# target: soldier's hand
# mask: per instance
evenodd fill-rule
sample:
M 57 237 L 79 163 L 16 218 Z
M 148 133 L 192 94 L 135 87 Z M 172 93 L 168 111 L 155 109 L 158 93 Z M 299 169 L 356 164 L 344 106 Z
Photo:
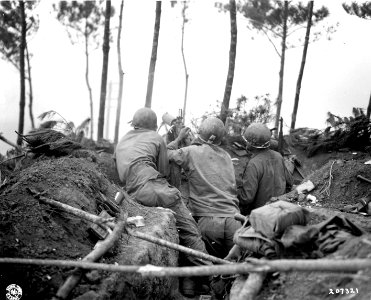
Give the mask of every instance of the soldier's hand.
M 184 129 L 183 127 L 179 133 L 178 138 L 181 141 L 183 141 L 188 135 L 190 131 L 190 128 L 186 127 L 184 127 Z

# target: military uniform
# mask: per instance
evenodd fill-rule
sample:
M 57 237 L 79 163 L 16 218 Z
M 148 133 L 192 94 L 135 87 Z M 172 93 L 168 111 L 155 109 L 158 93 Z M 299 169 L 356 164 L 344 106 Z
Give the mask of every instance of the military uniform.
M 116 148 L 115 155 L 117 167 L 120 179 L 123 183 L 126 190 L 135 200 L 145 206 L 169 208 L 175 212 L 176 224 L 179 234 L 180 244 L 187 247 L 206 253 L 205 245 L 202 240 L 196 223 L 182 201 L 180 191 L 169 184 L 165 177 L 168 173 L 168 168 L 169 162 L 165 143 L 162 137 L 153 130 L 145 129 L 136 129 L 128 132 L 119 142 Z M 192 264 L 200 265 L 211 263 L 191 256 L 187 256 L 188 261 Z
M 189 191 L 189 207 L 195 219 L 196 219 L 207 249 L 210 254 L 220 257 L 225 257 L 233 245 L 233 238 L 234 232 L 243 225 L 234 219 L 234 214 L 239 213 L 239 209 L 233 163 L 228 153 L 218 146 L 201 142 L 197 142 L 190 146 L 179 149 L 177 149 L 177 142 L 173 142 L 168 145 L 168 154 L 170 161 L 174 161 L 184 169 L 188 177 Z
M 285 193 L 287 184 L 291 184 L 292 179 L 284 164 L 283 157 L 278 152 L 268 149 L 263 149 L 253 155 L 249 162 L 243 176 L 242 182 L 242 186 L 238 188 L 238 198 L 239 196 L 241 210 L 244 215 L 250 214 L 251 210 L 263 206 L 273 197 L 281 195 Z

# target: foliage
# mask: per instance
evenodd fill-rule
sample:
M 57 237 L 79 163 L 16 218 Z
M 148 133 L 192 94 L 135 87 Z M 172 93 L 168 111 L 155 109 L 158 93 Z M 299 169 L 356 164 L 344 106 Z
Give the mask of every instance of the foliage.
M 244 95 L 237 99 L 237 107 L 229 110 L 228 117 L 228 130 L 230 134 L 241 134 L 249 124 L 256 122 L 263 123 L 269 123 L 273 118 L 271 111 L 271 101 L 268 94 L 259 96 L 255 96 L 254 99 L 249 101 Z M 247 109 L 248 104 L 252 104 L 254 101 L 255 103 L 251 109 Z
M 268 93 L 264 95 L 256 96 L 250 100 L 246 96 L 242 95 L 236 101 L 236 107 L 227 110 L 227 119 L 226 123 L 227 131 L 229 135 L 241 135 L 246 128 L 252 123 L 256 122 L 265 123 L 269 123 L 274 117 L 271 111 L 272 102 Z M 208 117 L 214 116 L 215 117 L 220 117 L 220 107 L 221 103 L 218 101 L 217 107 L 211 111 L 203 114 L 200 119 L 193 119 L 191 122 L 194 127 L 198 129 L 201 122 Z
M 367 1 L 369 2 L 360 3 L 356 2 L 351 2 L 349 5 L 345 3 L 342 3 L 342 5 L 344 9 L 348 14 L 355 15 L 361 18 L 371 20 L 371 1 Z
M 334 130 L 332 137 L 337 138 L 343 147 L 355 147 L 361 149 L 366 146 L 370 145 L 371 129 L 371 125 L 370 121 L 366 116 L 362 108 L 353 108 L 352 112 L 354 116 L 346 117 L 340 117 L 328 112 L 328 117 L 327 121 L 330 125 L 332 130 Z
M 367 151 L 371 145 L 371 123 L 361 108 L 353 108 L 352 116 L 346 117 L 337 116 L 328 111 L 327 123 L 330 125 L 322 132 L 318 130 L 311 131 L 299 129 L 292 132 L 291 139 L 294 145 L 301 147 L 306 150 L 309 157 L 321 152 L 336 151 L 343 148 L 346 148 L 363 151 Z
M 277 54 L 280 56 L 278 49 L 282 38 L 283 30 L 282 21 L 283 23 L 283 17 L 284 1 L 262 0 L 240 0 L 237 4 L 237 11 L 241 13 L 249 22 L 248 28 L 256 31 L 265 35 L 273 46 Z M 287 27 L 288 29 L 287 37 L 293 37 L 286 42 L 286 48 L 292 48 L 302 44 L 302 40 L 301 35 L 296 34 L 299 30 L 304 28 L 303 24 L 307 21 L 308 9 L 307 5 L 305 3 L 299 2 L 295 4 L 290 1 L 288 11 Z M 323 26 L 319 30 L 312 32 L 312 38 L 311 42 L 317 41 L 321 36 L 326 35 L 326 39 L 331 39 L 331 35 L 335 32 L 338 25 L 339 24 Z M 320 8 L 313 12 L 312 25 L 316 25 L 329 15 L 329 11 L 324 5 Z M 223 4 L 220 2 L 216 2 L 215 5 L 219 10 L 224 12 L 229 10 L 229 4 Z
M 57 4 L 52 5 L 57 14 L 57 18 L 66 28 L 72 44 L 78 43 L 83 40 L 85 48 L 86 65 L 85 68 L 85 80 L 89 94 L 91 127 L 90 128 L 90 138 L 93 139 L 93 127 L 94 129 L 93 118 L 94 114 L 93 109 L 93 99 L 92 90 L 89 79 L 89 46 L 92 46 L 97 49 L 102 43 L 102 39 L 105 19 L 105 7 L 101 4 L 105 1 L 100 0 L 98 1 L 61 1 Z M 110 17 L 114 16 L 114 11 L 113 8 L 110 12 Z
M 250 1 L 245 1 L 239 2 L 237 9 L 243 16 L 247 18 L 253 29 L 263 33 L 270 41 L 275 48 L 278 54 L 280 55 L 277 50 L 278 47 L 273 40 L 278 38 L 280 42 L 282 38 L 283 32 L 283 17 L 284 1 L 260 0 L 254 0 Z M 288 9 L 287 28 L 288 28 L 287 37 L 292 35 L 297 31 L 303 27 L 307 20 L 308 10 L 308 6 L 300 2 L 294 4 L 290 2 Z M 314 11 L 313 10 L 312 24 L 315 25 L 329 15 L 329 10 L 324 6 Z M 315 39 L 319 38 L 320 34 L 319 32 L 314 34 Z M 287 48 L 294 47 L 294 44 L 287 43 Z M 326 28 L 331 32 L 335 29 L 333 27 Z
M 3 58 L 11 62 L 19 70 L 19 63 L 20 59 L 19 55 L 19 51 L 21 40 L 21 18 L 19 8 L 18 1 L 0 1 L 0 52 Z M 39 1 L 25 1 L 25 6 L 26 22 L 27 26 L 26 30 L 28 37 L 38 30 L 39 22 L 38 16 L 34 12 L 34 8 L 38 5 Z
M 79 126 L 75 127 L 74 122 L 68 122 L 64 117 L 54 110 L 50 110 L 43 113 L 38 116 L 39 119 L 44 122 L 40 124 L 39 129 L 36 130 L 45 129 L 53 129 L 59 131 L 73 139 L 76 137 L 86 136 L 89 129 L 90 123 L 90 118 L 88 118 L 82 122 Z M 54 116 L 58 116 L 62 119 L 52 119 L 56 117 Z
M 57 14 L 57 18 L 66 28 L 71 41 L 74 44 L 79 43 L 79 41 L 83 40 L 93 44 L 94 48 L 98 48 L 101 44 L 101 40 L 100 38 L 103 34 L 105 10 L 103 4 L 103 0 L 97 1 L 60 1 L 57 5 L 53 3 L 53 7 Z M 111 18 L 113 15 L 115 10 L 111 10 Z

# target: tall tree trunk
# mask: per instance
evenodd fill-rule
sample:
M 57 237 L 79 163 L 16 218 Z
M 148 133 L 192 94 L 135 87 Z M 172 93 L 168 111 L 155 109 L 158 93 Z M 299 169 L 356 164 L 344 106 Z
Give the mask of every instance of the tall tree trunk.
M 303 76 L 306 59 L 309 42 L 310 32 L 312 20 L 313 10 L 314 1 L 309 1 L 308 4 L 308 19 L 306 31 L 305 40 L 303 51 L 301 64 L 297 82 L 296 89 L 294 104 L 290 129 L 291 130 L 295 129 L 295 125 L 296 121 L 298 107 L 300 94 L 301 84 Z
M 371 111 L 371 95 L 370 93 L 369 103 L 367 108 L 367 112 L 366 115 L 368 119 L 370 119 Z
M 26 28 L 25 7 L 25 3 L 23 0 L 19 2 L 20 13 L 21 21 L 21 32 L 20 55 L 20 103 L 19 120 L 18 133 L 23 135 L 24 129 L 24 123 L 25 101 L 25 58 L 26 36 Z M 17 140 L 17 145 L 22 146 L 22 139 L 19 134 Z
M 106 118 L 107 122 L 105 122 L 105 127 L 104 125 L 105 131 L 105 135 L 104 135 L 107 140 L 109 139 L 110 127 L 110 120 L 111 112 L 112 94 L 112 82 L 110 81 L 108 85 L 108 94 L 106 98 L 106 105 L 107 103 L 106 110 Z
M 220 113 L 221 120 L 225 123 L 227 118 L 227 114 L 229 107 L 230 98 L 233 84 L 236 54 L 237 38 L 237 33 L 236 10 L 236 4 L 235 0 L 229 0 L 230 8 L 230 13 L 231 35 L 231 39 L 229 55 L 229 66 L 224 95 L 221 110 L 221 115 Z
M 103 55 L 103 64 L 101 84 L 100 105 L 98 123 L 98 141 L 103 139 L 104 123 L 105 106 L 106 96 L 107 83 L 108 69 L 109 51 L 110 45 L 109 47 L 110 35 L 110 28 L 111 6 L 111 0 L 106 0 L 105 24 L 104 31 Z
M 187 98 L 188 90 L 189 74 L 188 74 L 186 62 L 184 52 L 184 32 L 186 20 L 186 16 L 185 14 L 187 7 L 187 2 L 185 1 L 183 2 L 182 15 L 183 21 L 182 26 L 182 30 L 181 49 L 182 55 L 184 68 L 185 74 L 185 87 L 184 100 L 182 118 L 183 116 L 183 124 L 185 124 L 186 110 Z
M 118 67 L 119 77 L 119 88 L 117 104 L 116 116 L 115 129 L 114 141 L 116 145 L 118 143 L 120 122 L 121 108 L 122 101 L 123 85 L 124 73 L 122 68 L 121 47 L 121 41 L 122 21 L 122 17 L 124 2 L 124 0 L 122 0 L 121 3 L 120 9 L 119 24 L 117 42 Z
M 33 113 L 33 91 L 32 84 L 31 69 L 30 60 L 27 42 L 26 43 L 26 55 L 28 71 L 28 76 L 27 76 L 29 87 L 29 112 L 32 129 L 36 128 L 35 127 L 35 125 Z
M 281 53 L 280 67 L 279 78 L 279 88 L 276 105 L 277 105 L 275 124 L 275 135 L 277 138 L 278 134 L 278 130 L 281 111 L 282 102 L 283 88 L 284 70 L 285 58 L 286 43 L 287 33 L 287 25 L 288 9 L 289 1 L 284 1 L 283 20 L 283 32 L 282 36 Z
M 155 22 L 153 39 L 152 48 L 151 59 L 149 69 L 148 79 L 147 90 L 145 105 L 145 107 L 151 108 L 152 97 L 154 78 L 155 69 L 157 57 L 157 53 L 159 34 L 160 30 L 161 12 L 161 1 L 156 1 L 156 15 Z
M 89 55 L 88 42 L 87 24 L 87 20 L 85 20 L 85 31 L 84 35 L 85 39 L 85 52 L 86 64 L 85 75 L 85 79 L 89 94 L 90 106 L 90 120 L 91 118 L 90 125 L 90 139 L 94 140 L 93 139 L 94 129 L 94 122 L 93 105 L 93 101 L 92 90 L 89 79 Z

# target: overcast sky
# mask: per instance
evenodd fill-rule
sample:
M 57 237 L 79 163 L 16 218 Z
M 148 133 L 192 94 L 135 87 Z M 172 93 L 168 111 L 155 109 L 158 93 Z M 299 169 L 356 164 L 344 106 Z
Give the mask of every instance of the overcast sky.
M 369 38 L 371 30 L 371 22 L 348 15 L 343 11 L 340 1 L 319 1 L 315 2 L 315 9 L 322 5 L 329 7 L 331 16 L 322 25 L 340 23 L 330 41 L 324 38 L 310 45 L 302 86 L 296 127 L 324 128 L 327 111 L 343 116 L 349 116 L 353 107 L 366 108 L 371 90 L 371 42 Z M 83 45 L 72 45 L 64 28 L 55 18 L 49 1 L 42 1 L 39 7 L 40 27 L 37 33 L 29 42 L 29 48 L 32 54 L 32 69 L 34 96 L 34 116 L 49 110 L 55 110 L 66 119 L 78 125 L 89 116 L 89 99 L 84 77 L 85 62 Z M 230 34 L 229 13 L 218 12 L 212 0 L 190 1 L 187 14 L 189 19 L 185 29 L 185 52 L 189 75 L 189 87 L 187 111 L 187 122 L 198 117 L 215 106 L 217 100 L 222 101 L 227 74 Z M 125 71 L 120 136 L 130 129 L 128 124 L 135 110 L 144 106 L 152 42 L 155 13 L 155 1 L 145 1 L 125 0 L 122 39 L 123 66 Z M 183 106 L 184 84 L 184 72 L 180 48 L 181 42 L 181 22 L 180 5 L 172 9 L 169 1 L 163 1 L 161 25 L 152 104 L 159 118 L 166 112 L 176 116 Z M 247 29 L 245 19 L 239 15 L 236 67 L 230 106 L 235 106 L 236 99 L 242 95 L 249 97 L 269 93 L 273 102 L 277 96 L 278 86 L 279 58 L 266 38 Z M 19 109 L 19 75 L 12 65 L 0 60 L 0 110 L 2 114 L 0 121 L 0 131 L 7 138 L 15 142 Z M 290 124 L 297 77 L 303 48 L 298 47 L 287 51 L 286 59 L 282 114 L 286 125 Z M 116 42 L 119 6 L 120 1 L 111 1 L 117 10 L 112 22 L 114 42 L 110 48 L 109 81 L 112 85 L 109 123 L 108 138 L 113 139 L 118 80 Z M 98 116 L 102 59 L 102 49 L 91 51 L 90 79 L 93 87 L 95 124 Z M 27 108 L 25 133 L 31 128 Z M 0 153 L 9 147 L 0 141 Z

